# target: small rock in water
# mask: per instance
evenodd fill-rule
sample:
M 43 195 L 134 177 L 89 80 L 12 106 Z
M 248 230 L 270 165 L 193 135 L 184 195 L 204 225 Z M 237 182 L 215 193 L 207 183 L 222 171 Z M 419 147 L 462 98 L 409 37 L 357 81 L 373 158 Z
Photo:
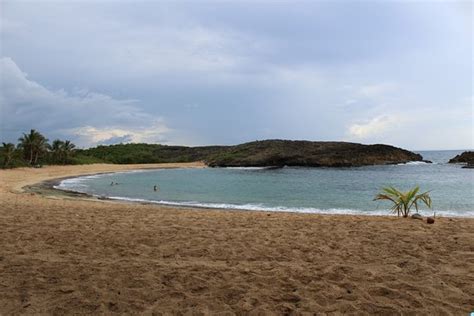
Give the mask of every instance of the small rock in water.
M 429 224 L 433 224 L 435 221 L 435 219 L 431 217 L 428 217 L 427 220 L 428 225 Z
M 423 220 L 423 216 L 422 218 L 421 214 L 417 213 L 413 214 L 411 217 L 412 219 L 416 219 Z

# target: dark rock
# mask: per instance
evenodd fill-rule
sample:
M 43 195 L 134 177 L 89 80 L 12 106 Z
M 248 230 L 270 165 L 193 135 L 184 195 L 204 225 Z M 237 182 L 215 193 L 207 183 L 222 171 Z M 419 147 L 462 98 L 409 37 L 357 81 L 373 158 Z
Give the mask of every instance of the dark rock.
M 417 213 L 413 214 L 411 217 L 412 219 L 416 219 L 423 220 L 423 216 L 422 218 L 421 214 Z
M 433 224 L 435 221 L 435 219 L 431 217 L 428 217 L 427 220 L 428 225 L 429 224 Z
M 286 166 L 323 167 L 353 167 L 371 165 L 383 165 L 405 163 L 411 161 L 422 161 L 423 159 L 421 155 L 399 148 L 387 145 L 378 144 L 374 145 L 365 145 L 356 143 L 340 142 L 322 142 L 300 141 L 278 140 L 267 140 L 263 141 L 257 141 L 229 147 L 220 150 L 206 159 L 206 163 L 212 167 L 219 167 Z
M 450 162 L 448 163 L 466 163 L 467 165 L 462 168 L 474 168 L 474 152 L 472 151 L 466 151 L 461 154 L 456 156 L 448 161 Z

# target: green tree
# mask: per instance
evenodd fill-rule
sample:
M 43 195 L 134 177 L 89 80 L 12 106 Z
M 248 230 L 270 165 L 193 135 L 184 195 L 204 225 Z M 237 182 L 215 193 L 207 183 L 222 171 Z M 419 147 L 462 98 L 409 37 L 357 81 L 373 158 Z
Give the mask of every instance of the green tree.
M 412 207 L 414 206 L 418 212 L 418 204 L 420 201 L 430 208 L 432 207 L 432 201 L 428 191 L 423 193 L 418 194 L 419 190 L 419 186 L 416 187 L 406 192 L 402 192 L 398 190 L 393 187 L 387 187 L 383 188 L 381 193 L 377 194 L 374 200 L 386 200 L 390 201 L 394 204 L 391 209 L 393 213 L 397 213 L 398 216 L 408 217 L 409 214 Z
M 71 142 L 71 141 L 67 140 L 62 144 L 63 162 L 65 164 L 67 163 L 70 156 L 73 152 L 76 146 Z
M 2 142 L 3 146 L 4 162 L 4 168 L 7 168 L 12 160 L 15 149 L 15 145 L 12 143 L 6 143 Z
M 40 133 L 33 129 L 31 129 L 29 134 L 24 133 L 22 137 L 19 138 L 19 148 L 23 149 L 24 153 L 24 157 L 27 162 L 31 165 L 36 165 L 40 157 L 47 151 L 48 147 L 48 140 Z
M 57 139 L 53 141 L 50 147 L 51 152 L 52 154 L 53 162 L 56 163 L 62 161 L 63 154 L 63 150 L 64 142 L 58 139 Z

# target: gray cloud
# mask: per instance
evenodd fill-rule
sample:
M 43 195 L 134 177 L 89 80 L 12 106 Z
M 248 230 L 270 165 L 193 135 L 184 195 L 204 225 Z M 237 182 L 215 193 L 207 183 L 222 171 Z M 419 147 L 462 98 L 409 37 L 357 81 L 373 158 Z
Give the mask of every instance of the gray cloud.
M 171 131 L 164 122 L 162 118 L 144 112 L 137 107 L 137 101 L 131 100 L 116 100 L 109 96 L 84 90 L 76 90 L 70 93 L 63 90 L 51 91 L 35 81 L 29 80 L 26 73 L 21 71 L 11 58 L 0 58 L 0 71 L 2 75 L 2 87 L 0 97 L 0 111 L 2 115 L 2 138 L 15 139 L 24 132 L 32 128 L 51 134 L 55 137 L 64 137 L 73 139 L 81 146 L 88 146 L 103 142 L 109 142 L 113 139 L 121 139 L 131 141 L 144 141 L 157 142 L 163 139 L 164 135 Z
M 9 58 L 22 71 L 28 72 L 28 77 L 12 73 L 2 76 L 3 94 L 8 96 L 7 112 L 9 133 L 2 125 L 3 137 L 11 139 L 18 130 L 28 128 L 34 117 L 44 117 L 40 125 L 48 134 L 73 136 L 84 145 L 119 139 L 131 134 L 133 140 L 162 141 L 187 144 L 228 144 L 263 138 L 281 138 L 333 140 L 344 139 L 368 142 L 386 142 L 414 149 L 472 147 L 473 121 L 453 117 L 453 113 L 472 114 L 472 87 L 472 29 L 465 27 L 472 18 L 472 11 L 455 3 L 430 3 L 326 2 L 270 3 L 201 2 L 197 3 L 105 2 L 43 3 L 39 6 L 31 3 L 4 1 L 2 17 L 2 55 Z M 449 140 L 434 136 L 441 129 Z M 424 137 L 413 137 L 422 127 Z M 154 137 L 149 130 L 159 130 Z

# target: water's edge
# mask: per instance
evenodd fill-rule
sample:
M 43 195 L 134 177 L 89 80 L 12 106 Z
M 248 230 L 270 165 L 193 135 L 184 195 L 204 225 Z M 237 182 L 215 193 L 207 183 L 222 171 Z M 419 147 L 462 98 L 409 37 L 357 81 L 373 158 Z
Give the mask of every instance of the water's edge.
M 64 177 L 47 180 L 36 184 L 25 186 L 23 189 L 27 192 L 31 192 L 47 196 L 54 196 L 65 197 L 78 200 L 83 199 L 106 202 L 125 203 L 138 204 L 154 206 L 165 206 L 180 209 L 197 209 L 227 211 L 261 212 L 270 213 L 311 214 L 337 216 L 371 216 L 396 217 L 395 213 L 391 215 L 389 210 L 384 210 L 380 212 L 365 211 L 348 209 L 310 209 L 298 208 L 276 207 L 260 207 L 252 204 L 248 205 L 201 203 L 184 202 L 162 201 L 158 201 L 142 199 L 136 199 L 117 196 L 103 196 L 62 188 L 61 187 L 62 182 L 66 180 L 104 175 L 127 173 L 131 173 L 155 170 L 163 170 L 160 168 L 153 168 L 144 170 L 140 169 L 114 172 L 103 172 L 97 173 Z M 436 217 L 451 218 L 473 218 L 469 216 L 460 216 L 452 214 L 446 215 L 436 213 Z

